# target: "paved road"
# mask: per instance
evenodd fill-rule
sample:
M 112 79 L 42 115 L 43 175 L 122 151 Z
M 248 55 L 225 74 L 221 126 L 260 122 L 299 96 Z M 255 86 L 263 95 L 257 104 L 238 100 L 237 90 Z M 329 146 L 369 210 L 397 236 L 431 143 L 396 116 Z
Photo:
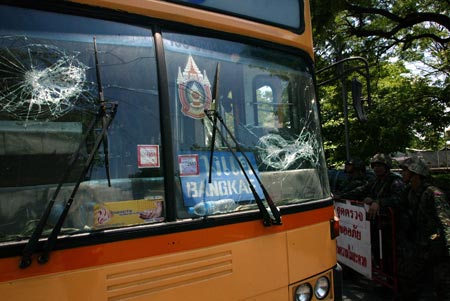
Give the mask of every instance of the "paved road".
M 349 269 L 344 267 L 343 274 L 343 301 L 357 301 L 361 300 L 368 301 L 394 301 L 394 295 L 392 290 L 384 286 L 382 286 Z M 419 296 L 419 300 L 429 301 L 430 300 L 437 300 L 432 291 L 433 283 L 431 283 L 432 279 L 428 279 L 428 282 L 422 283 L 420 284 L 429 289 L 424 289 Z
M 393 295 L 391 290 L 385 287 L 381 286 L 359 274 L 349 269 L 344 268 L 343 275 L 343 301 L 355 301 L 359 300 L 370 301 L 389 301 L 393 300 Z

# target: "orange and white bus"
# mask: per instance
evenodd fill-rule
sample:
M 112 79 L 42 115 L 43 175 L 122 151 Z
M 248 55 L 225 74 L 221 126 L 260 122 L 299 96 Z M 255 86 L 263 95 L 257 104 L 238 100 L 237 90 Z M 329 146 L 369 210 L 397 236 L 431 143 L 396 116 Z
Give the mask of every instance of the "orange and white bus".
M 294 0 L 267 1 L 153 0 L 2 1 L 0 5 L 0 194 L 0 295 L 2 300 L 162 300 L 335 300 L 336 240 L 336 226 L 323 149 L 314 75 L 312 35 L 308 1 Z

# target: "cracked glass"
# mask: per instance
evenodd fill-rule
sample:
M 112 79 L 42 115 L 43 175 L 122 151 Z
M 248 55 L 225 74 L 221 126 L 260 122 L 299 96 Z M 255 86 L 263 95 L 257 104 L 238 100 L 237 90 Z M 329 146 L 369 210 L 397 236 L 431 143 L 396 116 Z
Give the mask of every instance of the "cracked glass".
M 273 49 L 269 49 L 217 39 L 171 33 L 163 33 L 172 103 L 176 104 L 171 116 L 175 138 L 175 152 L 182 199 L 178 200 L 180 216 L 219 214 L 256 208 L 255 197 L 251 192 L 250 185 L 254 186 L 260 197 L 264 199 L 261 187 L 254 174 L 258 177 L 277 206 L 296 204 L 325 198 L 329 196 L 319 118 L 310 62 L 300 55 L 294 55 Z M 208 110 L 218 113 L 217 132 L 213 139 L 214 125 L 205 115 Z M 243 167 L 238 164 L 232 153 L 236 154 Z M 213 176 L 209 182 L 209 173 Z M 212 209 L 217 206 L 225 208 Z M 201 89 L 201 97 L 197 96 Z
M 170 116 L 176 183 L 175 200 L 165 200 L 163 152 L 160 124 L 159 91 L 153 35 L 150 29 L 109 21 L 35 10 L 3 5 L 0 14 L 0 159 L 0 242 L 7 243 L 28 239 L 48 206 L 54 200 L 43 234 L 47 235 L 57 222 L 67 201 L 76 187 L 75 198 L 61 230 L 61 234 L 73 234 L 164 222 L 167 201 L 177 209 L 177 219 L 189 219 L 207 215 L 256 210 L 255 194 L 265 200 L 263 189 L 267 191 L 277 206 L 287 206 L 327 198 L 329 193 L 311 65 L 306 56 L 224 40 L 162 31 L 169 99 Z M 92 132 L 89 127 L 103 103 L 117 104 L 117 111 L 97 152 L 93 146 L 102 129 L 102 121 L 95 123 Z M 207 117 L 207 111 L 218 116 L 216 126 Z M 83 174 L 89 156 L 94 157 L 92 166 Z
M 62 229 L 63 234 L 159 222 L 164 221 L 164 201 L 163 178 L 160 148 L 161 143 L 159 114 L 158 85 L 152 33 L 149 29 L 113 22 L 2 5 L 0 11 L 0 235 L 0 242 L 17 241 L 28 238 L 38 223 L 51 199 L 55 197 L 55 203 L 47 220 L 43 235 L 47 235 L 60 217 L 64 206 L 81 176 L 78 190 Z M 117 112 L 98 151 L 93 150 L 93 144 L 102 129 L 102 122 L 95 123 L 93 130 L 89 132 L 89 125 L 95 118 L 103 102 L 117 104 Z M 84 176 L 82 172 L 89 155 L 94 156 L 93 163 Z M 107 186 L 110 173 L 111 187 Z

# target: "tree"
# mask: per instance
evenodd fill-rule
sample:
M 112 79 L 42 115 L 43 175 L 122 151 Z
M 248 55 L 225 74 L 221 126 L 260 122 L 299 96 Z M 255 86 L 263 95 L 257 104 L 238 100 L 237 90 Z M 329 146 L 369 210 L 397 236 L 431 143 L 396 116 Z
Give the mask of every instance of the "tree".
M 349 34 L 361 37 L 367 37 L 386 45 L 385 50 L 395 45 L 403 45 L 403 49 L 406 49 L 423 39 L 429 39 L 443 46 L 450 42 L 450 16 L 449 18 L 450 1 L 446 0 L 437 1 L 433 0 L 403 0 L 399 1 L 344 1 L 344 7 L 348 12 L 347 23 Z M 390 41 L 387 45 L 385 41 Z
M 357 55 L 367 58 L 371 64 L 372 88 L 374 103 L 367 123 L 361 125 L 351 113 L 350 116 L 351 154 L 366 158 L 377 151 L 395 151 L 414 146 L 436 149 L 442 146 L 442 135 L 444 128 L 450 124 L 450 117 L 446 109 L 450 103 L 450 87 L 449 83 L 450 63 L 450 52 L 447 45 L 450 40 L 450 1 L 412 0 L 361 0 L 347 1 L 317 0 L 312 2 L 313 27 L 316 55 L 316 61 L 318 69 L 334 62 L 341 58 Z M 321 100 L 326 153 L 330 161 L 338 161 L 344 159 L 342 101 L 341 88 L 338 81 L 330 87 L 321 87 L 319 96 Z M 427 68 L 426 72 L 412 74 L 403 63 L 421 61 Z M 319 75 L 319 82 L 325 79 Z
M 342 7 L 346 10 L 345 30 L 348 35 L 365 39 L 368 47 L 376 49 L 378 57 L 385 55 L 391 56 L 393 51 L 402 58 L 413 61 L 421 61 L 430 67 L 435 74 L 444 74 L 448 76 L 450 72 L 449 51 L 448 45 L 450 41 L 450 0 L 428 0 L 368 1 L 362 0 L 360 1 L 345 1 Z

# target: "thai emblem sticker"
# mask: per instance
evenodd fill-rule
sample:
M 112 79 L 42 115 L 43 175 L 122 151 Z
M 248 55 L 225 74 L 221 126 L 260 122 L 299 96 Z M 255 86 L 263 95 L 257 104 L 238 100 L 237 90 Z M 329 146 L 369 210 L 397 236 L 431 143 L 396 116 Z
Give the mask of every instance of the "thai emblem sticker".
M 211 85 L 205 70 L 201 73 L 192 56 L 189 54 L 188 60 L 183 72 L 181 72 L 181 67 L 179 67 L 177 80 L 178 90 L 178 94 L 182 107 L 182 113 L 186 116 L 196 119 L 201 119 L 205 117 L 204 109 L 209 110 L 211 103 Z

